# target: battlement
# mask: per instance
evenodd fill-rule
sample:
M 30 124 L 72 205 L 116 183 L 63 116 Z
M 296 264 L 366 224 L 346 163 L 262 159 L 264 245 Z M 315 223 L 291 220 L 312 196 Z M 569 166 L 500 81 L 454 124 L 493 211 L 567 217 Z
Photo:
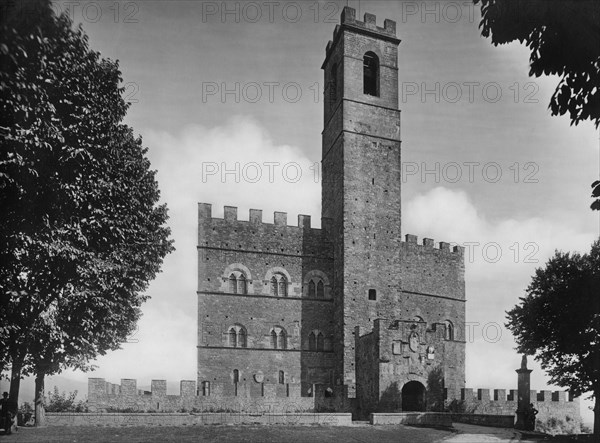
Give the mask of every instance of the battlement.
M 137 389 L 137 379 L 121 379 L 121 385 L 106 382 L 104 378 L 88 378 L 88 405 L 90 412 L 118 410 L 133 412 L 174 412 L 189 411 L 194 409 L 207 412 L 225 411 L 234 412 L 268 411 L 281 413 L 298 411 L 313 411 L 320 408 L 331 408 L 333 400 L 327 391 L 328 385 L 316 384 L 310 386 L 311 395 L 302 395 L 302 383 L 281 383 L 276 380 L 262 382 L 246 381 L 235 383 L 204 382 L 198 384 L 193 380 L 180 380 L 180 395 L 167 395 L 167 380 L 151 380 L 151 391 Z M 335 386 L 335 391 L 343 388 Z
M 418 245 L 418 236 L 410 234 L 405 234 L 405 242 L 402 242 L 402 245 L 412 245 L 426 249 L 430 249 L 440 251 L 451 252 L 461 256 L 465 255 L 464 254 L 464 247 L 456 245 L 451 248 L 451 244 L 447 242 L 439 242 L 438 248 L 435 247 L 435 243 L 433 239 L 429 238 L 423 238 L 422 244 Z
M 345 6 L 342 11 L 340 18 L 340 25 L 336 25 L 333 34 L 333 39 L 328 42 L 326 48 L 326 60 L 335 42 L 340 37 L 342 29 L 351 29 L 355 32 L 370 35 L 375 35 L 379 38 L 391 41 L 397 44 L 401 41 L 396 36 L 396 22 L 389 19 L 385 19 L 383 28 L 376 25 L 376 18 L 375 14 L 365 13 L 362 21 L 356 19 L 356 10 L 351 7 Z
M 310 215 L 299 214 L 297 218 L 297 226 L 287 224 L 288 215 L 286 212 L 274 211 L 273 223 L 263 222 L 263 211 L 259 209 L 250 209 L 248 221 L 242 220 L 238 220 L 238 208 L 234 206 L 224 206 L 224 218 L 212 217 L 212 204 L 206 203 L 198 203 L 198 211 L 199 219 L 208 220 L 210 219 L 222 221 L 248 223 L 255 225 L 265 224 L 270 226 L 294 228 L 295 227 L 303 229 L 318 231 L 325 230 L 331 225 L 330 219 L 322 218 L 322 228 L 312 228 Z
M 508 395 L 506 389 L 493 389 L 493 397 L 490 396 L 490 389 L 483 389 L 461 388 L 461 400 L 467 402 L 471 401 L 492 402 L 518 402 L 518 390 L 508 390 Z M 532 402 L 543 403 L 547 403 L 551 402 L 558 403 L 577 402 L 578 398 L 573 397 L 570 391 L 556 391 L 544 390 L 538 391 L 534 390 L 530 390 L 530 397 Z
M 108 396 L 106 395 L 115 396 L 131 397 L 140 396 L 167 396 L 167 384 L 166 380 L 151 380 L 151 391 L 142 390 L 137 388 L 137 379 L 121 379 L 121 385 L 117 384 L 106 382 L 104 378 L 88 378 L 88 397 Z M 192 380 L 180 380 L 180 396 L 196 396 L 196 381 Z

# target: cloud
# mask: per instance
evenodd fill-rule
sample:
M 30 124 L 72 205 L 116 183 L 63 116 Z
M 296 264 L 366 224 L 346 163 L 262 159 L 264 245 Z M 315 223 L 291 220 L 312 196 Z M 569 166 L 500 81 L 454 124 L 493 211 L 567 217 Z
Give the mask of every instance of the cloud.
M 467 387 L 498 389 L 516 389 L 516 370 L 520 364 L 520 358 L 516 353 L 514 340 L 510 332 L 503 326 L 505 322 L 505 311 L 510 309 L 519 302 L 519 297 L 523 296 L 536 268 L 543 267 L 556 250 L 588 252 L 596 236 L 595 232 L 582 232 L 574 229 L 578 224 L 576 220 L 564 219 L 557 221 L 540 217 L 526 218 L 514 217 L 490 220 L 477 211 L 466 192 L 437 187 L 424 194 L 418 195 L 403 206 L 403 231 L 423 237 L 429 237 L 466 246 L 465 255 L 465 265 L 468 329 L 466 371 Z M 532 379 L 532 389 L 560 389 L 547 386 L 547 378 L 538 364 L 530 359 L 529 368 L 533 368 Z M 589 401 L 583 401 L 582 414 L 585 421 L 591 421 L 591 413 L 587 408 Z
M 143 307 L 143 316 L 138 325 L 138 329 L 121 350 L 110 353 L 96 360 L 97 370 L 87 374 L 68 372 L 68 376 L 82 381 L 90 377 L 102 377 L 114 383 L 123 378 L 137 378 L 139 386 L 148 385 L 151 379 L 167 379 L 171 381 L 196 378 L 197 312 L 197 202 L 213 203 L 213 216 L 223 217 L 223 205 L 238 206 L 238 219 L 247 220 L 249 208 L 263 209 L 263 221 L 273 223 L 273 211 L 288 211 L 288 224 L 294 224 L 297 213 L 312 215 L 313 226 L 320 226 L 320 185 L 314 160 L 307 159 L 297 147 L 275 144 L 265 129 L 254 119 L 236 116 L 218 127 L 188 126 L 180 134 L 174 135 L 165 132 L 145 131 L 144 145 L 148 146 L 152 167 L 156 169 L 162 200 L 167 203 L 170 217 L 169 221 L 176 250 L 165 259 L 161 274 L 151 284 L 147 294 L 152 297 Z
M 264 222 L 272 222 L 271 212 L 288 211 L 288 224 L 293 224 L 296 213 L 311 214 L 317 227 L 320 214 L 320 182 L 314 162 L 293 146 L 276 144 L 265 129 L 254 119 L 237 116 L 217 127 L 188 126 L 178 135 L 148 130 L 144 138 L 153 167 L 157 169 L 162 198 L 168 204 L 172 231 L 177 250 L 165 260 L 163 271 L 151 285 L 148 293 L 153 298 L 144 305 L 138 331 L 123 348 L 98 359 L 99 370 L 89 374 L 71 374 L 74 378 L 103 377 L 112 382 L 118 382 L 120 378 L 138 378 L 138 386 L 146 386 L 154 378 L 164 378 L 172 382 L 182 379 L 195 379 L 196 370 L 197 320 L 196 286 L 197 282 L 197 202 L 213 203 L 213 216 L 223 216 L 223 205 L 237 205 L 239 219 L 248 219 L 249 208 L 262 209 Z M 489 219 L 474 206 L 467 191 L 437 187 L 403 204 L 403 232 L 464 245 L 472 242 L 471 250 L 466 250 L 467 319 L 471 324 L 472 337 L 467 346 L 467 386 L 512 389 L 516 386 L 515 370 L 520 363 L 511 335 L 503 326 L 506 311 L 517 303 L 536 267 L 542 266 L 556 249 L 588 251 L 595 233 L 577 231 L 569 220 L 553 221 L 541 217 Z M 539 366 L 533 362 L 532 389 L 546 389 L 546 381 Z

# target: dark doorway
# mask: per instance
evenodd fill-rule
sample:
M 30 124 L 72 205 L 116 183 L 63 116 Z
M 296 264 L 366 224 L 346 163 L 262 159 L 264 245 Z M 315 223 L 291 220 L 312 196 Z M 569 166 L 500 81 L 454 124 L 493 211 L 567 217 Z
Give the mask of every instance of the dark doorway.
M 402 394 L 402 412 L 411 411 L 425 411 L 425 388 L 423 384 L 417 381 L 410 381 L 403 386 L 401 394 Z

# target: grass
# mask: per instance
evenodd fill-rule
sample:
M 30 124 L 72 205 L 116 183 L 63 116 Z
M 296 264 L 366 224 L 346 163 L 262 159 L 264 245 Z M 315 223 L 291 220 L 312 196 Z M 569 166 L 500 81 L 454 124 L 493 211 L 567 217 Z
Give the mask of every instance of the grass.
M 400 426 L 350 426 L 346 427 L 320 426 L 233 425 L 205 425 L 204 426 L 132 427 L 58 427 L 36 428 L 20 428 L 18 432 L 11 435 L 2 437 L 3 442 L 32 442 L 96 442 L 100 443 L 127 442 L 209 442 L 229 443 L 250 442 L 264 443 L 277 442 L 295 443 L 293 442 L 328 443 L 340 441 L 363 442 L 402 442 L 421 443 L 439 441 L 453 434 L 450 430 L 415 428 Z

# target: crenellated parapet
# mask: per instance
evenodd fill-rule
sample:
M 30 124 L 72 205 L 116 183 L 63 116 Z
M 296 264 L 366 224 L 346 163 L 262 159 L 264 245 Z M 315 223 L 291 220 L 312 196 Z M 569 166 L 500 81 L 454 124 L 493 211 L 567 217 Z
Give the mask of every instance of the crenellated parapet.
M 286 255 L 299 256 L 311 255 L 325 257 L 332 257 L 332 247 L 329 240 L 331 223 L 329 219 L 322 219 L 322 229 L 311 227 L 311 215 L 298 214 L 296 227 L 288 225 L 288 214 L 284 212 L 274 212 L 273 223 L 263 222 L 263 210 L 249 209 L 249 220 L 239 220 L 237 207 L 231 206 L 224 206 L 224 218 L 212 217 L 212 204 L 198 203 L 198 247 L 210 247 L 230 250 L 249 251 L 254 253 L 263 252 Z
M 450 243 L 446 242 L 439 242 L 437 248 L 435 245 L 435 241 L 430 238 L 423 238 L 421 244 L 418 243 L 418 236 L 410 234 L 405 234 L 405 242 L 401 243 L 403 247 L 408 248 L 413 248 L 415 249 L 422 248 L 422 250 L 433 251 L 433 253 L 437 253 L 439 250 L 439 254 L 448 253 L 456 254 L 460 256 L 464 256 L 464 247 L 456 245 L 452 247 Z
M 106 382 L 104 378 L 88 378 L 88 407 L 91 412 L 180 412 L 184 411 L 221 412 L 313 412 L 316 407 L 331 407 L 327 386 L 316 384 L 311 387 L 311 396 L 303 396 L 301 383 L 287 383 L 246 381 L 239 383 L 205 382 L 198 386 L 194 380 L 180 380 L 180 395 L 167 395 L 167 380 L 152 380 L 150 391 L 137 389 L 137 379 L 121 379 L 120 385 Z
M 518 390 L 493 389 L 493 396 L 490 395 L 491 390 L 484 388 L 479 389 L 463 388 L 461 391 L 461 400 L 469 402 L 472 401 L 491 402 L 495 401 L 502 402 L 517 402 Z M 530 396 L 531 400 L 539 403 L 548 402 L 562 403 L 573 402 L 578 402 L 579 398 L 571 396 L 569 391 L 556 391 L 544 390 L 538 391 L 534 390 L 530 390 Z
M 326 48 L 326 59 L 324 65 L 331 53 L 332 47 L 341 34 L 341 30 L 345 28 L 350 28 L 354 33 L 376 36 L 384 40 L 388 40 L 397 44 L 401 42 L 396 36 L 396 22 L 389 19 L 385 19 L 383 28 L 376 25 L 377 20 L 376 15 L 369 13 L 363 14 L 363 21 L 357 20 L 356 15 L 356 9 L 347 6 L 343 8 L 340 19 L 340 24 L 335 27 L 333 34 L 333 39 L 328 42 Z
M 519 392 L 516 388 L 511 390 L 501 389 L 482 389 L 462 388 L 460 400 L 465 411 L 470 413 L 479 414 L 510 415 L 514 415 L 518 408 L 518 398 Z M 537 419 L 543 422 L 551 418 L 559 419 L 565 422 L 581 423 L 579 398 L 572 397 L 569 391 L 529 390 L 530 401 L 538 412 Z
M 403 291 L 429 294 L 448 297 L 461 300 L 465 300 L 464 269 L 464 248 L 460 246 L 452 246 L 447 242 L 439 242 L 437 248 L 433 239 L 425 237 L 420 244 L 416 235 L 406 234 L 404 242 L 400 243 L 402 286 Z

